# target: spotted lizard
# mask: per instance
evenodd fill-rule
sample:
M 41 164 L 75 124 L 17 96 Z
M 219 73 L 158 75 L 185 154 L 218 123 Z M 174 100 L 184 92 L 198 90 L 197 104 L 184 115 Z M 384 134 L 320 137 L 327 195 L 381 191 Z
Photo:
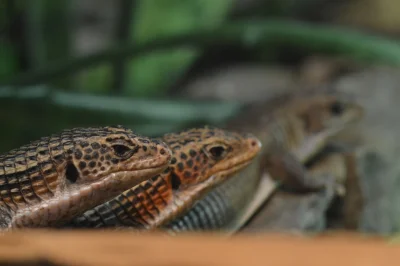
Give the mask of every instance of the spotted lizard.
M 110 199 L 127 189 L 163 171 L 168 165 L 171 159 L 171 151 L 163 142 L 135 134 L 130 130 L 121 126 L 111 126 L 113 127 L 77 128 L 66 130 L 48 137 L 44 137 L 0 156 L 0 229 L 7 230 L 30 227 L 41 227 L 54 226 L 69 220 L 73 217 Z
M 163 173 L 143 182 L 139 185 L 126 191 L 113 199 L 84 213 L 82 216 L 75 218 L 71 224 L 72 227 L 86 227 L 93 228 L 104 227 L 127 226 L 142 229 L 151 230 L 163 225 L 186 211 L 192 206 L 196 199 L 240 170 L 246 167 L 258 154 L 261 149 L 261 145 L 258 139 L 249 134 L 240 134 L 207 126 L 200 128 L 195 128 L 176 133 L 165 134 L 161 139 L 172 149 L 173 155 L 170 166 Z
M 316 179 L 306 171 L 303 164 L 324 147 L 329 139 L 363 116 L 363 108 L 355 102 L 334 95 L 322 93 L 310 93 L 306 94 L 287 94 L 263 103 L 252 106 L 226 124 L 225 128 L 232 130 L 245 130 L 254 134 L 262 143 L 261 155 L 248 167 L 211 191 L 197 202 L 188 212 L 168 224 L 164 228 L 173 234 L 189 230 L 221 230 L 232 233 L 240 228 L 278 187 L 274 180 L 279 182 L 282 187 L 295 192 L 307 192 L 318 191 L 324 187 L 325 181 L 320 179 Z

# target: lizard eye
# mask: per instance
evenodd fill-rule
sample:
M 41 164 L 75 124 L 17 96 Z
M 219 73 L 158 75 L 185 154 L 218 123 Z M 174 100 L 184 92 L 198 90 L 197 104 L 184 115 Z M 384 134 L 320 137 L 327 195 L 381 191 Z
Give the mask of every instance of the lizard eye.
M 209 154 L 214 160 L 218 160 L 224 157 L 226 153 L 226 148 L 224 146 L 220 145 L 215 145 L 217 146 L 208 147 L 207 150 Z
M 344 110 L 344 105 L 339 102 L 335 102 L 331 105 L 330 110 L 333 115 L 338 115 L 342 114 Z
M 128 147 L 124 145 L 120 144 L 117 144 L 112 146 L 113 149 L 115 154 L 120 157 L 124 157 L 129 153 L 131 149 Z

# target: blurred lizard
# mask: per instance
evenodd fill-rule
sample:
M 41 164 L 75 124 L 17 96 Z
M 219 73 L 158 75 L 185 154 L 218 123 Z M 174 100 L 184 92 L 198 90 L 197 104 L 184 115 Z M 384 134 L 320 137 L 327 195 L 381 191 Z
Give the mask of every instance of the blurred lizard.
M 339 228 L 356 230 L 362 209 L 363 200 L 355 160 L 355 155 L 353 151 L 343 150 L 328 144 L 327 150 L 325 149 L 307 165 L 310 174 L 316 178 L 322 178 L 328 175 L 334 177 L 335 183 L 331 186 L 330 190 L 324 193 L 296 194 L 277 191 L 271 199 L 263 205 L 251 219 L 247 223 L 240 232 L 258 232 L 276 230 L 288 232 L 289 231 L 297 231 L 310 230 L 317 231 L 329 228 Z
M 263 145 L 261 155 L 248 167 L 210 192 L 197 202 L 191 210 L 166 226 L 171 233 L 189 230 L 221 230 L 232 233 L 239 229 L 255 212 L 276 189 L 277 183 L 271 180 L 278 181 L 281 187 L 297 192 L 309 192 L 322 190 L 329 180 L 315 178 L 306 171 L 304 164 L 325 146 L 329 139 L 339 133 L 352 123 L 360 119 L 363 115 L 363 108 L 352 101 L 343 99 L 337 96 L 323 93 L 310 93 L 306 94 L 287 94 L 249 108 L 240 115 L 227 123 L 226 128 L 233 130 L 244 130 L 252 133 L 259 138 Z
M 134 134 L 131 130 L 117 126 L 115 127 L 81 128 L 65 130 L 60 133 L 45 137 L 0 156 L 0 228 L 6 229 L 26 227 L 40 227 L 56 225 L 69 220 L 89 209 L 108 200 L 129 188 L 163 171 L 169 164 L 171 157 L 171 150 L 162 142 Z

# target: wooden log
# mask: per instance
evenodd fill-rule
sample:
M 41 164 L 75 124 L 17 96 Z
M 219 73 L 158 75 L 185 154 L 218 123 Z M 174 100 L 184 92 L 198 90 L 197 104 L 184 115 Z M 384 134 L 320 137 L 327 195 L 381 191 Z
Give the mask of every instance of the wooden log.
M 194 265 L 198 266 L 229 265 L 233 266 L 238 265 L 283 265 L 309 266 L 316 265 L 332 266 L 359 265 L 365 266 L 376 265 L 398 265 L 400 261 L 400 245 L 389 244 L 388 240 L 378 237 L 370 237 L 351 234 L 327 234 L 320 236 L 309 237 L 272 234 L 268 235 L 240 235 L 229 238 L 218 235 L 182 235 L 178 237 L 172 237 L 153 233 L 139 234 L 123 231 L 106 232 L 94 231 L 48 231 L 32 230 L 7 233 L 0 236 L 0 265 L 72 265 L 95 266 L 104 265 L 139 265 L 143 266 L 166 265 Z

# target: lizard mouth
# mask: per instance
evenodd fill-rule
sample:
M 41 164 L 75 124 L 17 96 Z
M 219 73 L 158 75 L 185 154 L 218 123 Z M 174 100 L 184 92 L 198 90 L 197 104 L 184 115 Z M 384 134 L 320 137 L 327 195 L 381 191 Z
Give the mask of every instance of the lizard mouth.
M 99 180 L 91 183 L 78 185 L 74 184 L 68 188 L 68 192 L 58 191 L 59 195 L 44 201 L 29 209 L 29 215 L 25 209 L 18 210 L 12 222 L 15 227 L 20 227 L 26 220 L 26 216 L 39 217 L 40 220 L 35 221 L 34 225 L 29 225 L 32 227 L 39 227 L 58 224 L 61 217 L 66 220 L 72 219 L 74 216 L 82 214 L 86 210 L 94 207 L 99 204 L 102 200 L 106 201 L 128 189 L 153 176 L 167 168 L 167 165 L 158 165 L 145 169 L 115 172 L 103 177 Z
M 214 183 L 219 183 L 224 181 L 229 178 L 233 175 L 242 170 L 250 164 L 252 163 L 259 153 L 255 152 L 250 156 L 240 158 L 233 166 L 226 167 L 225 169 L 218 170 L 218 172 L 214 173 L 209 179 L 215 180 L 214 181 Z
M 139 162 L 135 161 L 127 163 L 120 167 L 121 169 L 116 169 L 116 171 L 98 176 L 91 176 L 80 182 L 78 186 L 88 186 L 101 184 L 107 182 L 111 182 L 113 181 L 122 183 L 129 182 L 130 179 L 137 184 L 151 177 L 160 173 L 167 168 L 169 164 L 170 157 L 161 158 L 157 157 Z M 74 184 L 71 185 L 76 187 L 78 183 Z
M 245 161 L 247 162 L 243 162 L 239 163 L 232 167 L 225 170 L 221 171 L 214 175 L 214 179 L 220 180 L 229 178 L 232 175 L 238 172 L 247 166 L 252 162 L 250 161 Z
M 164 171 L 169 166 L 163 161 L 159 161 L 156 159 L 144 162 L 130 167 L 131 170 L 126 170 L 114 172 L 103 176 L 93 181 L 87 180 L 81 183 L 70 184 L 56 191 L 54 197 L 43 201 L 29 209 L 30 214 L 27 214 L 25 207 L 20 209 L 14 217 L 12 223 L 17 227 L 25 222 L 26 216 L 37 217 L 41 219 L 36 221 L 30 227 L 38 227 L 58 224 L 60 217 L 67 220 L 82 213 L 86 210 L 94 207 L 103 201 L 106 201 L 150 178 Z
M 182 190 L 177 191 L 175 194 L 175 199 L 179 199 L 179 205 L 182 209 L 176 208 L 176 203 L 169 206 L 164 210 L 165 214 L 162 218 L 158 219 L 155 223 L 150 226 L 152 228 L 165 224 L 173 219 L 173 217 L 177 217 L 181 213 L 188 210 L 196 200 L 203 197 L 207 192 L 220 184 L 248 165 L 253 161 L 252 160 L 244 161 L 224 170 L 219 171 L 203 181 L 194 185 L 189 186 Z
M 128 189 L 154 176 L 160 173 L 168 167 L 168 165 L 157 165 L 149 167 L 144 169 L 140 169 L 126 170 L 113 173 L 104 177 L 99 181 L 92 183 L 94 184 L 98 183 L 101 184 L 109 182 L 119 184 L 122 186 L 129 186 L 125 188 Z
M 244 161 L 224 170 L 219 171 L 219 172 L 212 175 L 208 178 L 202 182 L 196 185 L 196 193 L 202 193 L 206 190 L 212 189 L 213 188 L 221 183 L 225 181 L 238 172 L 242 170 L 249 165 L 253 161 L 249 160 L 251 161 Z

